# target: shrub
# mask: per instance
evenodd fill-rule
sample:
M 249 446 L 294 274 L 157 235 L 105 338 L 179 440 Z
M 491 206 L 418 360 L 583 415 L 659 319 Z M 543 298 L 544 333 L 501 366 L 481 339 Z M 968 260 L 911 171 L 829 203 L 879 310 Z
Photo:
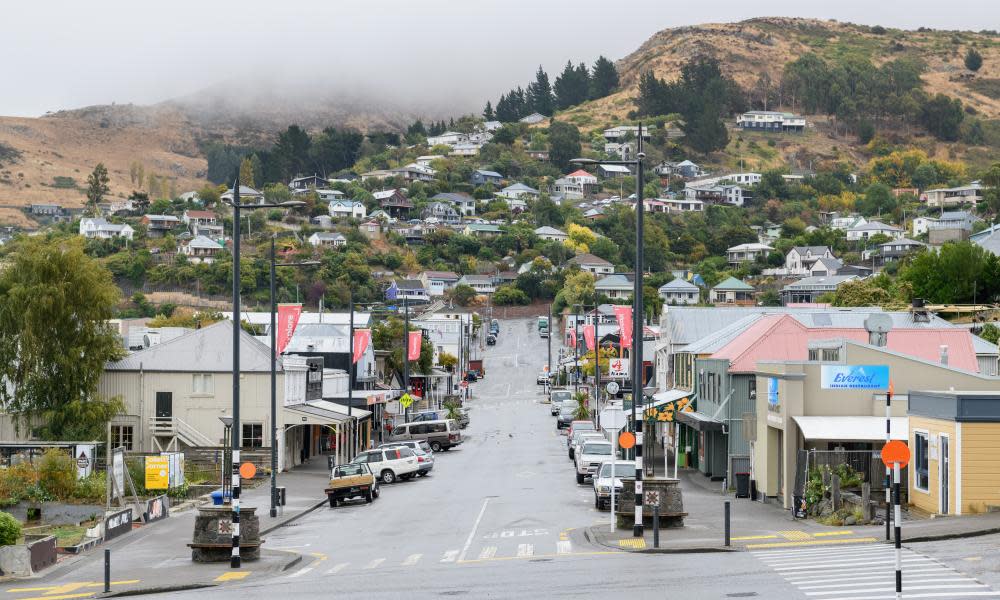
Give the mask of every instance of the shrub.
M 55 448 L 47 449 L 39 462 L 38 473 L 40 486 L 47 494 L 60 498 L 68 498 L 72 496 L 76 487 L 76 467 L 72 457 L 65 452 Z
M 105 500 L 106 492 L 106 485 L 105 472 L 94 472 L 86 477 L 77 481 L 73 494 L 74 498 L 85 502 L 100 503 Z
M 0 512 L 0 546 L 11 545 L 15 544 L 21 536 L 22 530 L 21 524 L 18 520 L 8 513 L 4 512 Z
M 0 507 L 15 505 L 25 497 L 26 492 L 38 483 L 38 474 L 31 463 L 25 462 L 0 470 Z

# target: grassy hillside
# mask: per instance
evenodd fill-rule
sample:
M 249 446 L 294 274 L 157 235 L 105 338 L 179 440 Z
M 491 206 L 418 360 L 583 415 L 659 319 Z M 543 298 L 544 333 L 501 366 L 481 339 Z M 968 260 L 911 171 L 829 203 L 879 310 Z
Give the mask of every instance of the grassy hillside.
M 623 88 L 615 94 L 574 108 L 556 116 L 590 132 L 624 121 L 633 109 L 640 75 L 647 70 L 668 81 L 678 78 L 681 66 L 697 55 L 706 55 L 720 59 L 723 71 L 746 89 L 751 89 L 765 72 L 777 86 L 785 65 L 811 51 L 828 60 L 849 56 L 863 57 L 878 65 L 904 56 L 918 58 L 927 65 L 923 78 L 927 93 L 941 92 L 959 99 L 982 119 L 1000 119 L 1000 36 L 990 33 L 939 31 L 906 31 L 827 21 L 785 18 L 760 18 L 737 23 L 700 25 L 662 30 L 617 63 Z M 826 116 L 808 115 L 815 127 L 802 136 L 780 136 L 775 148 L 759 148 L 766 138 L 756 134 L 740 133 L 744 140 L 737 145 L 737 133 L 725 152 L 708 157 L 708 163 L 719 166 L 737 167 L 742 159 L 745 168 L 760 168 L 785 164 L 804 167 L 818 159 L 861 159 L 854 135 L 840 135 Z M 908 140 L 940 158 L 967 160 L 974 168 L 998 159 L 1000 149 L 941 143 L 925 135 Z M 969 47 L 975 47 L 983 56 L 983 67 L 973 75 L 962 62 Z M 889 132 L 890 136 L 910 137 L 915 131 Z M 746 151 L 749 143 L 759 138 L 757 151 Z M 796 107 L 768 107 L 791 110 Z

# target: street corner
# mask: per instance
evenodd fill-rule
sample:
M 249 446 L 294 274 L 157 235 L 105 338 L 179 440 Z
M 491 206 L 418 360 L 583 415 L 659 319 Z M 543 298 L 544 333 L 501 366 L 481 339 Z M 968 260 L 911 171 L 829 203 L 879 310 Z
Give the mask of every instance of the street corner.
M 717 542 L 701 537 L 692 537 L 690 533 L 680 529 L 660 529 L 659 540 L 655 539 L 651 528 L 645 528 L 642 536 L 634 536 L 631 529 L 619 528 L 612 531 L 609 522 L 588 526 L 584 531 L 586 539 L 592 544 L 605 550 L 629 553 L 652 554 L 730 552 L 739 551 L 743 548 L 725 545 L 721 539 Z

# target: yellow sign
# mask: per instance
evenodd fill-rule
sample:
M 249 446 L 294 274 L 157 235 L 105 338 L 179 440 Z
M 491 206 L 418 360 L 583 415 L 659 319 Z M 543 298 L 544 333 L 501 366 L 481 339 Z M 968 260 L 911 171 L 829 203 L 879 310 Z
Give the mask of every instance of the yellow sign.
M 649 421 L 674 422 L 676 412 L 694 412 L 694 408 L 689 398 L 685 397 L 665 404 L 660 406 L 647 408 L 644 412 L 645 419 Z
M 167 489 L 169 486 L 169 458 L 166 456 L 147 456 L 145 459 L 145 485 L 146 489 Z
M 413 401 L 413 397 L 406 392 L 400 399 L 400 404 L 404 409 L 408 408 L 412 405 Z

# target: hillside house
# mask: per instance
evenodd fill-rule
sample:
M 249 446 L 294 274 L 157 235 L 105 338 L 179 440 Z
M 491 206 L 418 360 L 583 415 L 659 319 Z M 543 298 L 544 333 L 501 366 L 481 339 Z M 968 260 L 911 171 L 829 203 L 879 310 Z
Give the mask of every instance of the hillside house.
M 427 146 L 430 148 L 440 145 L 452 146 L 463 143 L 467 143 L 469 140 L 469 135 L 464 133 L 448 131 L 436 136 L 427 136 Z
M 469 274 L 471 275 L 464 275 L 455 285 L 467 285 L 477 292 L 477 294 L 491 294 L 495 292 L 495 286 L 492 277 L 487 275 Z
M 698 286 L 690 282 L 680 278 L 677 278 L 665 284 L 659 288 L 658 293 L 660 297 L 666 305 L 689 305 L 698 304 L 700 297 L 700 290 Z
M 497 195 L 504 198 L 511 199 L 520 199 L 524 200 L 533 199 L 537 199 L 541 195 L 539 191 L 522 183 L 516 183 L 502 189 Z
M 807 126 L 805 118 L 792 113 L 771 111 L 748 111 L 737 118 L 737 127 L 746 130 L 773 132 L 803 132 Z
M 164 236 L 175 228 L 180 225 L 181 221 L 178 217 L 171 215 L 163 215 L 147 214 L 141 218 L 140 223 L 146 225 L 147 229 L 147 235 L 152 238 L 159 238 Z
M 900 238 L 879 245 L 873 252 L 867 254 L 866 259 L 871 259 L 876 266 L 883 266 L 888 263 L 897 261 L 913 253 L 920 251 L 926 247 L 924 243 L 906 238 Z
M 186 256 L 189 262 L 210 264 L 215 261 L 216 257 L 225 249 L 224 246 L 215 240 L 203 235 L 198 235 L 187 242 L 181 244 L 178 248 L 178 254 Z
M 737 266 L 745 262 L 753 262 L 759 258 L 766 259 L 768 254 L 775 249 L 765 244 L 757 243 L 746 243 L 727 248 L 727 260 L 730 265 Z
M 547 150 L 528 149 L 524 152 L 531 158 L 541 161 L 549 161 L 549 151 Z
M 474 170 L 470 177 L 470 184 L 477 187 L 482 185 L 491 184 L 495 187 L 499 187 L 502 184 L 503 176 L 495 171 L 483 170 Z
M 445 158 L 443 155 L 421 155 L 415 159 L 414 163 L 422 167 L 430 168 L 432 163 L 437 160 Z
M 293 192 L 298 191 L 309 191 L 313 189 L 319 189 L 327 187 L 329 183 L 326 179 L 314 174 L 307 176 L 302 176 L 294 178 L 289 182 L 289 187 Z
M 499 226 L 497 225 L 486 223 L 470 223 L 465 226 L 462 232 L 465 235 L 473 237 L 488 238 L 498 236 L 501 232 Z
M 704 212 L 705 208 L 705 203 L 700 200 L 681 198 L 660 198 L 659 200 L 664 204 L 668 213 L 700 212 Z
M 609 156 L 617 157 L 624 161 L 633 160 L 636 149 L 636 144 L 630 140 L 626 142 L 607 142 L 604 146 L 604 153 Z
M 630 273 L 619 273 L 607 275 L 597 280 L 594 285 L 595 294 L 599 296 L 605 296 L 611 300 L 631 298 L 634 290 L 634 275 Z
M 854 214 L 856 215 L 836 216 L 832 217 L 829 222 L 829 227 L 832 229 L 847 231 L 867 224 L 868 220 L 863 216 Z
M 549 118 L 537 112 L 533 113 L 519 119 L 519 122 L 531 125 L 539 124 L 544 122 Z
M 128 240 L 132 240 L 134 235 L 134 229 L 127 224 L 117 224 L 109 223 L 105 218 L 82 218 L 79 224 L 79 234 L 88 239 L 111 239 L 116 237 L 120 237 Z
M 818 303 L 822 295 L 835 293 L 839 287 L 845 283 L 861 279 L 856 275 L 835 275 L 829 276 L 806 277 L 783 287 L 780 294 L 783 305 L 796 304 L 805 304 Z
M 329 215 L 333 218 L 343 218 L 364 219 L 367 214 L 367 210 L 365 206 L 362 202 L 354 200 L 334 200 L 329 202 L 328 207 Z
M 561 242 L 568 239 L 568 234 L 561 230 L 550 226 L 543 226 L 535 229 L 534 232 L 540 239 L 551 241 L 557 241 Z
M 963 241 L 970 237 L 974 224 L 981 219 L 966 211 L 954 211 L 950 212 L 942 212 L 937 219 L 929 220 L 927 224 L 929 244 L 940 245 L 949 241 Z
M 455 224 L 461 222 L 461 217 L 453 205 L 446 202 L 432 202 L 426 206 L 422 212 L 422 217 L 426 219 L 433 218 L 440 222 L 448 224 Z
M 264 200 L 264 194 L 257 190 L 248 186 L 240 185 L 239 190 L 241 204 L 247 204 L 262 203 Z M 232 204 L 234 197 L 233 189 L 229 188 L 219 197 L 222 202 Z
M 370 240 L 381 238 L 382 230 L 381 224 L 378 220 L 368 219 L 361 223 L 358 227 L 359 231 L 367 238 Z
M 420 280 L 403 279 L 396 282 L 398 290 L 397 295 L 397 300 L 407 300 L 412 303 L 425 303 L 430 301 L 430 295 Z
M 453 205 L 458 213 L 462 216 L 474 216 L 476 213 L 476 205 L 477 201 L 470 195 L 463 193 L 439 193 L 430 198 L 429 200 L 449 203 Z
M 314 232 L 307 240 L 314 248 L 335 248 L 347 246 L 347 239 L 343 234 L 336 232 Z
M 730 277 L 710 289 L 709 294 L 709 299 L 713 304 L 720 305 L 751 306 L 755 305 L 755 289 L 750 285 L 733 277 Z
M 654 173 L 663 178 L 678 177 L 686 179 L 692 179 L 706 176 L 706 172 L 698 165 L 689 160 L 685 160 L 679 162 L 665 161 L 653 168 Z
M 374 192 L 373 197 L 379 204 L 382 209 L 392 216 L 398 218 L 406 218 L 413 207 L 413 203 L 398 189 L 392 189 Z
M 182 222 L 188 226 L 189 230 L 193 236 L 203 235 L 214 240 L 220 239 L 224 236 L 223 226 L 215 212 L 202 210 L 185 210 L 182 216 Z
M 598 176 L 603 179 L 620 179 L 631 175 L 631 171 L 626 165 L 599 164 L 597 168 Z
M 50 217 L 62 215 L 63 210 L 61 206 L 57 204 L 31 204 L 29 213 L 33 216 L 43 216 Z
M 794 247 L 786 254 L 785 263 L 785 268 L 789 275 L 803 275 L 810 272 L 817 261 L 822 258 L 830 259 L 835 258 L 831 249 L 827 246 L 804 246 L 800 247 Z
M 595 275 L 605 275 L 614 273 L 614 265 L 608 261 L 604 259 L 588 253 L 581 253 L 568 260 L 566 265 L 578 265 L 581 270 L 589 272 Z
M 751 192 L 738 185 L 732 184 L 706 183 L 702 180 L 689 182 L 684 188 L 685 199 L 715 204 L 727 204 L 735 206 L 742 206 L 752 198 Z
M 840 259 L 834 258 L 821 257 L 813 263 L 808 272 L 808 276 L 819 277 L 830 276 L 840 274 L 844 268 L 844 264 Z
M 460 278 L 458 274 L 448 271 L 425 271 L 420 274 L 419 280 L 430 297 L 442 296 L 448 290 L 453 288 L 458 282 Z
M 950 188 L 942 188 L 927 190 L 923 195 L 921 199 L 925 201 L 928 207 L 945 207 L 970 204 L 973 209 L 983 200 L 984 188 L 979 182 L 974 182 L 968 185 Z
M 617 142 L 624 141 L 626 138 L 631 139 L 637 139 L 639 135 L 639 125 L 619 125 L 603 131 L 603 137 L 610 142 Z M 642 127 L 642 136 L 644 140 L 649 140 L 651 135 L 650 128 L 648 125 Z
M 862 225 L 859 225 L 847 230 L 846 237 L 847 241 L 864 241 L 875 235 L 881 234 L 893 239 L 899 239 L 903 237 L 904 231 L 900 228 L 882 223 L 878 221 L 870 221 Z

